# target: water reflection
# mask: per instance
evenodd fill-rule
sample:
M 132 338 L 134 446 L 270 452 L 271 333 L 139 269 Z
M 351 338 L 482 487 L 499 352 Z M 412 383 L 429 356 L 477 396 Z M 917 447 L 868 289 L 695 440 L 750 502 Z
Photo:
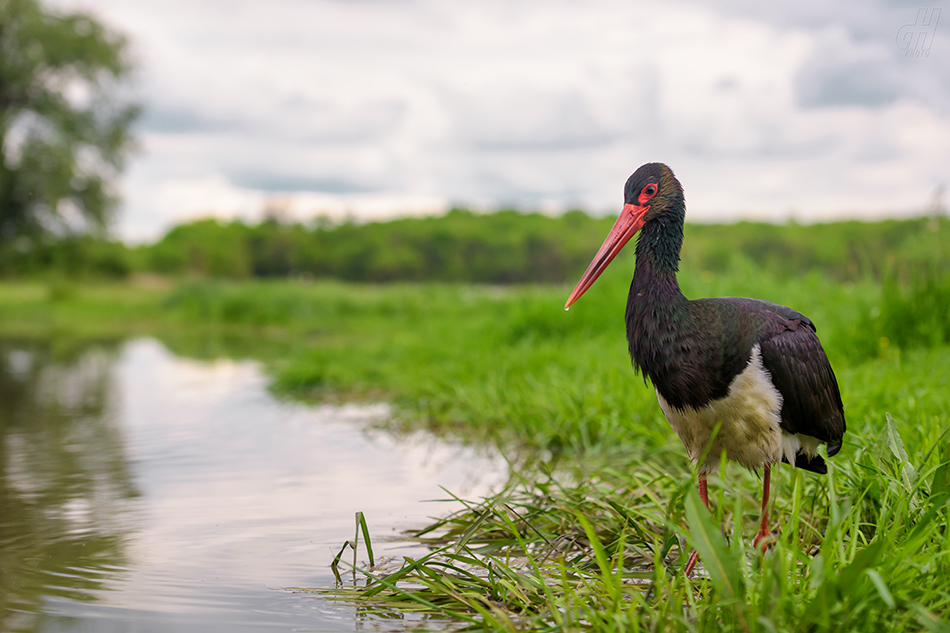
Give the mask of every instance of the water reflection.
M 0 630 L 31 628 L 29 614 L 38 612 L 47 595 L 85 601 L 110 578 L 122 577 L 126 563 L 125 546 L 130 528 L 121 515 L 124 503 L 137 495 L 128 466 L 121 429 L 109 413 L 114 395 L 112 368 L 117 350 L 102 345 L 92 352 L 55 348 L 47 343 L 0 341 L 0 570 Z
M 418 435 L 399 439 L 367 426 L 387 413 L 386 407 L 311 407 L 274 400 L 255 362 L 234 360 L 198 361 L 175 357 L 154 339 L 76 349 L 61 349 L 45 344 L 0 340 L 0 629 L 54 631 L 83 629 L 192 630 L 214 628 L 354 630 L 358 625 L 354 611 L 271 589 L 280 586 L 330 586 L 333 578 L 327 566 L 343 539 L 351 537 L 354 511 L 364 510 L 376 539 L 452 509 L 419 502 L 445 496 L 438 486 L 475 496 L 504 481 L 505 467 L 500 458 Z M 381 554 L 396 552 L 401 545 L 380 543 Z

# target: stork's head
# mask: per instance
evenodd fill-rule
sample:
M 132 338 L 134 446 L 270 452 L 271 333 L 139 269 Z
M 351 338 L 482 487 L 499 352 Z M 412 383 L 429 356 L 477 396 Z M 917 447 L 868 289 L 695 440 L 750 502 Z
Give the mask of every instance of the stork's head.
M 682 212 L 683 191 L 682 187 L 669 167 L 661 163 L 647 163 L 636 170 L 627 180 L 624 191 L 624 206 L 617 221 L 586 271 L 571 294 L 565 305 L 565 309 L 569 308 L 597 279 L 629 240 L 647 223 L 656 220 L 673 211 Z

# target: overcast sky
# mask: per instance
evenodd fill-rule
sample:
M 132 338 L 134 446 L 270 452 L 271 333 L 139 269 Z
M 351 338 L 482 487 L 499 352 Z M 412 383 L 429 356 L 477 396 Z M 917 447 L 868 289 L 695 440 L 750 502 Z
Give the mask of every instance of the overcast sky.
M 776 4 L 748 1 L 691 2 L 450 0 L 54 0 L 60 7 L 88 9 L 128 36 L 139 65 L 134 90 L 147 109 L 137 127 L 141 146 L 120 183 L 124 202 L 116 227 L 120 237 L 151 240 L 176 221 L 208 214 L 257 218 L 266 206 L 303 219 L 318 213 L 372 217 L 437 211 L 456 204 L 488 209 L 504 206 L 555 211 L 578 206 L 601 214 L 619 210 L 625 178 L 643 162 L 667 161 L 685 185 L 689 220 L 711 221 L 751 218 L 815 220 L 836 217 L 881 217 L 923 212 L 937 187 L 950 184 L 950 11 L 931 24 L 944 3 L 808 0 Z

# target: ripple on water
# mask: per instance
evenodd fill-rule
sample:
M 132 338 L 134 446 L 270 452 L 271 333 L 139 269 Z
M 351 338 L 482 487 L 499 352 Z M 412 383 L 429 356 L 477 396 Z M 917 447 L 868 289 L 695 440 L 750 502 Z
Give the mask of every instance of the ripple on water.
M 0 617 L 0 629 L 26 628 L 46 631 L 119 629 L 152 630 L 276 629 L 353 630 L 368 623 L 352 609 L 273 588 L 290 586 L 329 587 L 334 580 L 328 566 L 344 540 L 352 537 L 355 511 L 364 511 L 380 554 L 398 554 L 408 546 L 383 539 L 456 507 L 424 502 L 447 497 L 440 485 L 464 496 L 478 497 L 506 481 L 506 462 L 492 452 L 446 443 L 420 432 L 399 438 L 372 427 L 390 414 L 387 405 L 306 406 L 273 398 L 257 362 L 238 360 L 201 361 L 177 357 L 152 338 L 92 347 L 62 357 L 49 344 L 0 341 L 0 440 L 8 457 L 0 476 L 11 500 L 1 520 L 6 573 L 0 585 L 8 597 Z M 405 629 L 408 622 L 377 622 L 373 628 Z

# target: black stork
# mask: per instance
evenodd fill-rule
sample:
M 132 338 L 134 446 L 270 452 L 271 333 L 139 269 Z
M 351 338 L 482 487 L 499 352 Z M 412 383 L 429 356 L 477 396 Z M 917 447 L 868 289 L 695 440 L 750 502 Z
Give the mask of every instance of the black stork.
M 841 397 L 833 370 L 816 334 L 816 326 L 803 314 L 784 306 L 760 300 L 730 297 L 689 300 L 681 293 L 676 277 L 683 237 L 685 202 L 682 186 L 668 166 L 650 162 L 640 167 L 625 183 L 623 210 L 608 236 L 567 301 L 567 310 L 595 281 L 638 230 L 635 270 L 626 307 L 627 344 L 635 369 L 652 382 L 662 411 L 698 469 L 699 490 L 704 505 L 709 508 L 706 477 L 719 466 L 721 454 L 754 471 L 764 469 L 761 522 L 752 547 L 766 546 L 770 534 L 767 515 L 771 466 L 781 461 L 823 475 L 828 468 L 816 449 L 826 443 L 828 457 L 839 452 L 846 427 Z M 684 572 L 689 575 L 698 560 L 694 550 Z

